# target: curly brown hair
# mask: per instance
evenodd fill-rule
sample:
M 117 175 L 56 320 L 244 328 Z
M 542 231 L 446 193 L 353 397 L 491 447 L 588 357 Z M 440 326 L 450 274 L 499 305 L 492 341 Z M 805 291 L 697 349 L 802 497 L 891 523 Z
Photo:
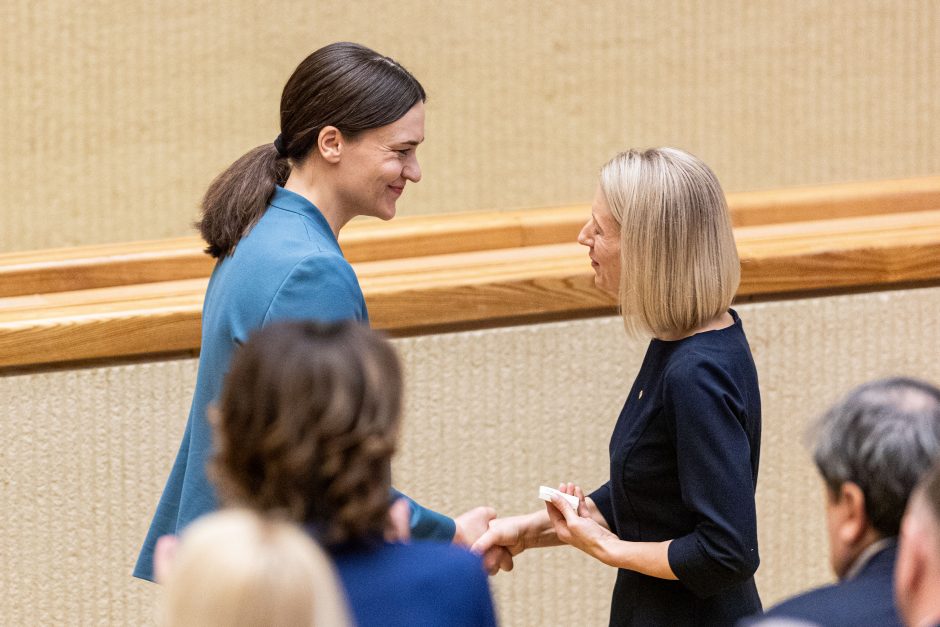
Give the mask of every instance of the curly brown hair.
M 215 438 L 216 453 L 210 468 L 223 502 L 282 515 L 298 523 L 315 527 L 320 541 L 329 545 L 380 538 L 386 522 L 390 496 L 390 460 L 396 449 L 401 402 L 401 368 L 394 349 L 381 335 L 356 322 L 325 323 L 292 321 L 272 324 L 255 333 L 235 354 L 216 413 Z

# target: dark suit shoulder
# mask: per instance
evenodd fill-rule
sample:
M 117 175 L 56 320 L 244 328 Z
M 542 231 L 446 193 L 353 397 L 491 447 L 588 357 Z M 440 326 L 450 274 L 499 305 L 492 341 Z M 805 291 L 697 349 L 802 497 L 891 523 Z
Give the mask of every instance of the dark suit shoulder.
M 408 544 L 384 544 L 373 550 L 356 550 L 334 553 L 333 557 L 358 624 L 364 627 L 379 625 L 383 627 L 421 625 L 448 625 L 454 627 L 488 627 L 496 623 L 487 577 L 479 557 L 462 548 L 445 543 L 416 541 Z
M 826 626 L 865 627 L 889 627 L 902 625 L 895 608 L 890 578 L 866 578 L 830 585 L 815 589 L 783 602 L 767 611 L 764 618 L 788 618 L 809 621 Z

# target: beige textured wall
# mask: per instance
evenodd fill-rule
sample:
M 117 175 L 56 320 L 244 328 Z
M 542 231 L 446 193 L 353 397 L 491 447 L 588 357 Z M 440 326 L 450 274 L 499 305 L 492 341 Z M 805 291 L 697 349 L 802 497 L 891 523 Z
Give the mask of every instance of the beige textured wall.
M 195 375 L 194 359 L 0 378 L 0 420 L 5 438 L 0 457 L 0 623 L 12 625 L 51 624 L 145 625 L 152 617 L 157 588 L 131 579 L 129 573 L 181 434 Z M 624 339 L 618 318 L 603 318 L 413 338 L 398 341 L 407 370 L 407 412 L 403 448 L 396 464 L 396 484 L 429 505 L 451 514 L 485 502 L 507 515 L 539 507 L 536 486 L 572 478 L 590 487 L 604 480 L 607 466 L 606 449 L 611 428 L 645 347 Z M 764 432 L 758 499 L 762 563 L 757 579 L 766 604 L 828 578 L 820 488 L 801 440 L 807 421 L 853 385 L 883 374 L 910 374 L 939 382 L 940 288 L 745 305 L 739 308 L 757 361 L 764 404 Z M 613 572 L 569 548 L 520 555 L 515 572 L 492 580 L 505 625 L 605 625 Z
M 0 251 L 187 235 L 200 196 L 213 176 L 250 147 L 274 140 L 279 93 L 291 70 L 311 50 L 338 38 L 360 41 L 399 59 L 422 80 L 430 94 L 423 183 L 409 189 L 398 205 L 403 214 L 563 204 L 590 200 L 598 167 L 617 151 L 632 146 L 674 144 L 694 151 L 712 165 L 729 191 L 940 173 L 940 4 L 934 0 L 774 0 L 531 2 L 521 0 L 431 3 L 418 0 L 342 2 L 257 2 L 194 3 L 183 0 L 74 2 L 37 0 L 1 3 L 0 18 Z

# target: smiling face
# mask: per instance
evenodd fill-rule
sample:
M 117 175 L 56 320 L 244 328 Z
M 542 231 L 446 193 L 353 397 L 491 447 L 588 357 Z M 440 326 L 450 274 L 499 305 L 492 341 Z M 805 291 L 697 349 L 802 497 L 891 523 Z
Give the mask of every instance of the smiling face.
M 578 237 L 578 242 L 589 248 L 589 254 L 595 274 L 595 286 L 615 296 L 619 291 L 621 268 L 621 229 L 610 210 L 606 199 L 599 185 L 592 204 L 591 217 L 583 227 Z
M 359 215 L 373 216 L 385 220 L 393 218 L 396 212 L 396 202 L 403 192 L 407 182 L 418 182 L 422 177 L 416 154 L 417 147 L 424 139 L 425 111 L 423 102 L 418 102 L 402 118 L 388 125 L 364 131 L 345 143 L 337 172 L 337 199 L 344 214 L 350 218 Z

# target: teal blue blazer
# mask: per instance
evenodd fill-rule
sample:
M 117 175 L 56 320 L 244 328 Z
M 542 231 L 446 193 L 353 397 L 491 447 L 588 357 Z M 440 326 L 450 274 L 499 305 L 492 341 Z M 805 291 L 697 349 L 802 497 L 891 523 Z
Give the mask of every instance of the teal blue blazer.
M 206 463 L 211 453 L 211 430 L 206 415 L 207 408 L 220 394 L 234 348 L 246 341 L 252 332 L 272 322 L 287 319 L 315 319 L 327 321 L 350 319 L 368 323 L 368 313 L 356 275 L 346 260 L 325 218 L 315 206 L 303 197 L 277 186 L 266 211 L 232 253 L 218 262 L 209 281 L 202 313 L 202 339 L 195 393 L 181 444 L 134 570 L 134 577 L 153 580 L 153 553 L 157 539 L 164 534 L 177 534 L 194 519 L 218 508 L 216 494 L 206 475 Z M 423 507 L 409 499 L 412 506 L 411 535 L 419 539 L 451 540 L 456 529 L 453 520 Z

